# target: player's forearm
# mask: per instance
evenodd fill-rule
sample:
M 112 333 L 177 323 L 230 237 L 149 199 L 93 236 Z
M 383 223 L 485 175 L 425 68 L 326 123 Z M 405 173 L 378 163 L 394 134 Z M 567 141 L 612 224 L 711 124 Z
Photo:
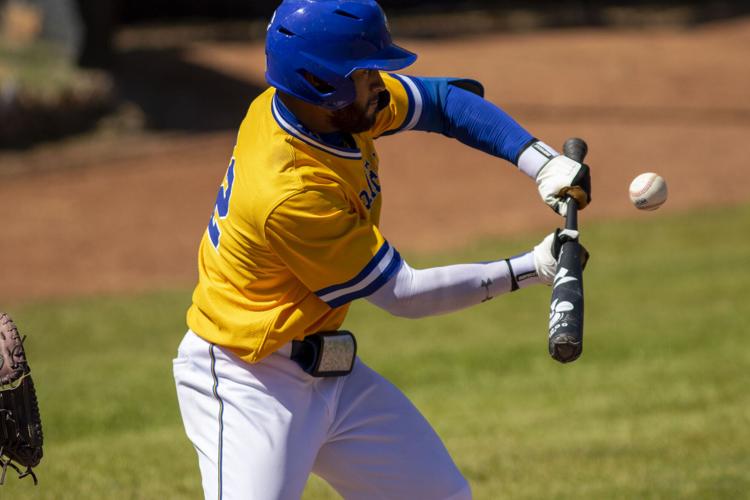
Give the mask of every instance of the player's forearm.
M 413 318 L 442 314 L 459 310 L 478 304 L 518 288 L 540 282 L 535 269 L 533 256 L 530 252 L 510 259 L 483 263 L 463 264 L 419 270 L 411 268 L 405 261 L 396 275 L 377 291 L 368 297 L 368 301 L 397 316 Z
M 483 98 L 481 84 L 472 80 L 459 80 L 444 78 L 413 78 L 422 97 L 423 109 L 414 129 L 436 132 L 452 137 L 474 148 L 507 160 L 518 166 L 520 170 L 539 185 L 540 193 L 547 204 L 560 213 L 564 208 L 557 195 L 561 187 L 571 185 L 580 187 L 580 194 L 575 198 L 583 209 L 590 199 L 590 188 L 586 170 L 581 170 L 581 164 L 573 164 L 548 145 L 536 139 L 503 110 Z M 547 164 L 546 174 L 539 175 Z

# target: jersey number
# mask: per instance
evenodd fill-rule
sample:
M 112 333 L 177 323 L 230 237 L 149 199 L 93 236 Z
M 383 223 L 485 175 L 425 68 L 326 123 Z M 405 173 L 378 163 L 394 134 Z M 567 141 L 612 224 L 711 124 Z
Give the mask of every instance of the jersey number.
M 235 159 L 232 158 L 226 174 L 226 182 L 227 186 L 221 185 L 217 194 L 216 201 L 208 226 L 208 233 L 212 244 L 217 251 L 219 247 L 221 232 L 216 217 L 217 213 L 220 219 L 225 219 L 229 212 L 229 205 L 234 179 L 234 173 Z

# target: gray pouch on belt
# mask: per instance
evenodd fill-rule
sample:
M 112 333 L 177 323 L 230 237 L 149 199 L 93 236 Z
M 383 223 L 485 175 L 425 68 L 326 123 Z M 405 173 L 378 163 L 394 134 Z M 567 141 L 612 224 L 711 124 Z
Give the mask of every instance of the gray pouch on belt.
M 350 331 L 335 331 L 333 332 L 322 332 L 310 335 L 301 341 L 294 340 L 292 344 L 291 359 L 298 363 L 305 372 L 316 377 L 336 377 L 349 374 L 353 367 L 356 356 L 356 339 Z

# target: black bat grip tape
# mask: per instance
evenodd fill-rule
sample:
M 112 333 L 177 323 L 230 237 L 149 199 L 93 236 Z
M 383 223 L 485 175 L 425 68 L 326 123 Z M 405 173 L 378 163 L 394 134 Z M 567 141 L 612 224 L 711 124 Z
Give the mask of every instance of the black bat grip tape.
M 563 145 L 563 151 L 564 155 L 580 163 L 583 163 L 588 152 L 588 147 L 585 141 L 579 138 L 568 138 Z M 566 229 L 577 230 L 577 211 L 578 207 L 577 203 L 572 197 L 568 197 L 569 202 L 567 206 L 566 219 Z

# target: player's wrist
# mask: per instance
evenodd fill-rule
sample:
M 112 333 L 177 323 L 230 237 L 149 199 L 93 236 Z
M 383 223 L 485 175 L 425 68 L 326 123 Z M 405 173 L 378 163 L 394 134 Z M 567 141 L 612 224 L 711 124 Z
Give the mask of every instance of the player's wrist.
M 528 287 L 529 286 L 542 283 L 541 279 L 539 277 L 536 269 L 533 250 L 529 252 L 512 257 L 506 260 L 508 264 L 513 277 L 519 289 Z
M 539 173 L 544 166 L 553 158 L 560 155 L 556 150 L 540 140 L 533 140 L 522 152 L 519 156 L 517 164 L 519 169 L 531 179 L 536 180 Z

